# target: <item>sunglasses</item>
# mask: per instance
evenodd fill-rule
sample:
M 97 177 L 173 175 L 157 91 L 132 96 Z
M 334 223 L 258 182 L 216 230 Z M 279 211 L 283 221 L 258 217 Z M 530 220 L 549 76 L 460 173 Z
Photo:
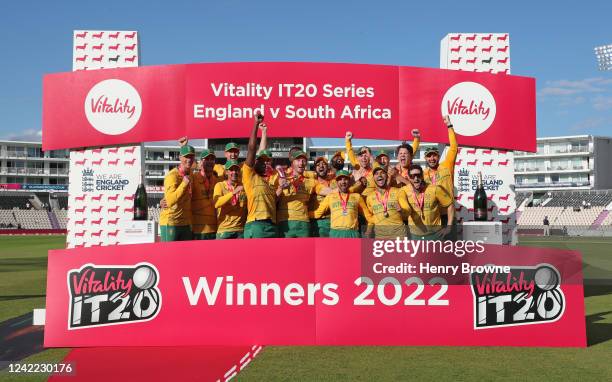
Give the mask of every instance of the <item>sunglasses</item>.
M 409 178 L 419 178 L 423 176 L 422 173 L 411 173 L 410 175 L 409 173 Z

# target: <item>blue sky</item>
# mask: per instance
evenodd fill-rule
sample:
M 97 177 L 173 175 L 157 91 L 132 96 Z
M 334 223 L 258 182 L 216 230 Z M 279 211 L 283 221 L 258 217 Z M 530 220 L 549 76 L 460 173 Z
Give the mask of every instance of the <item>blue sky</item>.
M 589 134 L 612 136 L 612 72 L 598 72 L 593 47 L 612 43 L 612 1 L 551 2 L 516 1 L 494 2 L 427 1 L 416 4 L 406 1 L 313 1 L 303 2 L 281 1 L 206 1 L 192 2 L 120 1 L 106 0 L 102 2 L 72 1 L 4 2 L 0 14 L 1 57 L 0 64 L 0 139 L 18 139 L 39 140 L 41 124 L 41 86 L 44 73 L 71 71 L 72 33 L 73 29 L 114 30 L 138 30 L 140 34 L 141 65 L 236 61 L 310 61 L 385 64 L 430 67 L 439 67 L 439 42 L 448 32 L 509 32 L 511 41 L 512 74 L 536 77 L 538 93 L 538 136 Z

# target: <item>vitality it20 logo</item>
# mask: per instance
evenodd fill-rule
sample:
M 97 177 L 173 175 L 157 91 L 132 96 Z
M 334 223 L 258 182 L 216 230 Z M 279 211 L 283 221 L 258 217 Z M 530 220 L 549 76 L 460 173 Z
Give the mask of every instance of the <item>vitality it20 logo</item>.
M 540 264 L 533 267 L 512 266 L 509 273 L 492 273 L 488 272 L 471 274 L 471 284 L 474 297 L 474 325 L 476 329 L 483 328 L 553 322 L 557 320 L 562 316 L 565 306 L 565 297 L 560 287 L 561 283 L 560 275 L 556 268 L 548 264 Z
M 128 323 L 151 320 L 157 315 L 161 307 L 161 293 L 157 286 L 159 279 L 159 272 L 151 263 L 140 263 L 133 266 L 119 266 L 109 265 L 97 266 L 93 264 L 87 264 L 78 269 L 69 270 L 67 277 L 70 301 L 69 306 L 69 329 L 74 329 Z

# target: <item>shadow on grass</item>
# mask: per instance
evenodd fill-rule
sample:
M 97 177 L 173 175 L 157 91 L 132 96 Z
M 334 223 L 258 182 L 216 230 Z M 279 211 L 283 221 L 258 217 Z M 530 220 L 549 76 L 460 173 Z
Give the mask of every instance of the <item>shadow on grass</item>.
M 33 326 L 33 313 L 27 313 L 27 314 L 14 318 L 8 320 L 0 323 L 0 361 L 18 361 L 31 355 L 41 352 L 43 350 L 43 326 Z
M 612 339 L 612 324 L 600 322 L 606 319 L 605 316 L 612 313 L 612 311 L 608 311 L 606 312 L 602 312 L 587 316 L 586 318 L 587 340 L 587 346 L 593 346 L 602 343 L 606 342 Z
M 24 271 L 46 269 L 47 267 L 47 257 L 38 257 L 36 258 L 12 258 L 0 259 L 0 272 L 7 272 Z
M 0 301 L 8 301 L 25 299 L 34 298 L 45 297 L 47 296 L 43 294 L 41 295 L 10 295 L 0 296 Z
M 587 297 L 607 295 L 612 294 L 612 280 L 584 280 L 584 294 L 585 298 Z

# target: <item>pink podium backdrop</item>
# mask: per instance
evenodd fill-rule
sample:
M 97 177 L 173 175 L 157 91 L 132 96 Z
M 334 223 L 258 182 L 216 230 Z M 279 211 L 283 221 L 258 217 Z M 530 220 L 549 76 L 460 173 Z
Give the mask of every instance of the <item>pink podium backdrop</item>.
M 137 31 L 123 31 L 75 30 L 73 33 L 73 71 L 84 70 L 135 67 L 139 66 L 139 56 L 138 35 Z
M 133 196 L 142 178 L 143 164 L 142 145 L 116 146 L 101 148 L 72 150 L 70 154 L 68 219 L 67 226 L 68 233 L 66 239 L 68 248 L 110 245 L 118 244 L 121 236 L 119 232 L 119 221 L 133 219 Z M 73 35 L 73 71 L 129 67 L 137 67 L 139 54 L 138 35 L 136 31 L 120 31 L 74 30 Z M 79 146 L 88 146 L 86 138 Z
M 248 136 L 255 113 L 262 110 L 268 119 L 271 136 L 341 137 L 348 128 L 358 137 L 380 139 L 407 139 L 412 128 L 421 128 L 430 141 L 447 142 L 446 132 L 431 127 L 439 119 L 443 107 L 456 119 L 457 130 L 465 144 L 486 147 L 492 146 L 535 151 L 535 81 L 531 78 L 436 69 L 374 65 L 311 63 L 220 63 L 159 66 L 52 74 L 45 76 L 43 86 L 43 145 L 45 150 L 81 146 L 101 146 L 160 140 L 173 140 L 185 135 L 191 138 L 227 138 Z
M 473 221 L 473 196 L 476 184 L 478 172 L 482 172 L 486 191 L 489 198 L 489 220 L 502 222 L 503 226 L 502 231 L 504 244 L 516 244 L 516 209 L 514 183 L 514 156 L 512 151 L 486 148 L 462 147 L 458 153 L 454 173 L 457 216 L 458 222 Z M 482 72 L 503 75 L 510 74 L 510 38 L 508 33 L 452 33 L 444 37 L 441 42 L 440 68 L 474 72 Z M 458 139 L 460 146 L 470 146 L 459 135 Z M 489 147 L 500 147 L 495 144 Z
M 45 346 L 60 347 L 100 346 L 293 345 L 391 345 L 586 346 L 581 260 L 580 253 L 555 249 L 522 247 L 520 252 L 509 246 L 484 246 L 484 252 L 457 257 L 458 251 L 443 253 L 420 251 L 414 256 L 388 250 L 382 258 L 374 256 L 375 241 L 355 239 L 291 239 L 291 251 L 285 251 L 287 239 L 257 239 L 177 242 L 50 251 L 49 257 Z M 408 271 L 377 273 L 384 264 Z M 485 265 L 508 266 L 508 270 L 484 269 Z M 416 266 L 416 272 L 409 272 L 408 265 Z M 454 265 L 459 270 L 455 275 L 450 270 Z

